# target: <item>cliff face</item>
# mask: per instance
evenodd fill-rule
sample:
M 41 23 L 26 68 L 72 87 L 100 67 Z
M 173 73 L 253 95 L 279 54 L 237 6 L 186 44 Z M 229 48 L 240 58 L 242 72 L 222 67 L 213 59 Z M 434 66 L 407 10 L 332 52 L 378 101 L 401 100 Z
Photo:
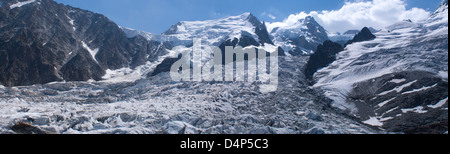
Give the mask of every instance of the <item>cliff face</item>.
M 340 44 L 330 41 L 325 41 L 324 43 L 318 46 L 316 52 L 310 56 L 310 57 L 307 64 L 306 63 L 305 75 L 308 79 L 312 79 L 313 76 L 315 72 L 319 69 L 327 66 L 336 60 L 336 54 L 344 50 L 342 46 Z

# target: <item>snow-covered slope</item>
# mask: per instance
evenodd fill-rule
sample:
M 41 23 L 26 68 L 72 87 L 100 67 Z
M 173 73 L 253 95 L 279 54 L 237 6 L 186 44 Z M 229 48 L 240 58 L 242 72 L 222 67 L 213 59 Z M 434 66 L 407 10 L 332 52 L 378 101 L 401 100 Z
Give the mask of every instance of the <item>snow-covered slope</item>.
M 240 39 L 242 35 L 245 35 L 255 39 L 258 42 L 260 42 L 260 36 L 256 33 L 257 25 L 261 23 L 252 14 L 247 12 L 237 16 L 232 16 L 216 20 L 196 21 L 183 21 L 173 25 L 170 29 L 163 33 L 163 35 L 168 35 L 177 37 L 180 40 L 192 40 L 195 38 L 199 38 L 206 41 L 208 45 L 212 45 L 219 46 L 223 42 L 227 40 Z
M 319 71 L 315 76 L 317 83 L 313 86 L 322 88 L 328 97 L 334 100 L 334 106 L 349 111 L 365 120 L 372 116 L 369 120 L 373 122 L 376 115 L 379 121 L 387 111 L 392 112 L 400 111 L 403 107 L 414 106 L 413 107 L 432 105 L 448 96 L 448 89 L 444 88 L 433 92 L 435 96 L 429 95 L 423 95 L 413 90 L 433 86 L 435 83 L 440 88 L 448 83 L 448 36 L 448 5 L 443 5 L 427 20 L 415 23 L 407 21 L 396 23 L 384 29 L 383 31 L 376 33 L 377 39 L 370 41 L 355 43 L 347 46 L 345 50 L 338 54 L 336 61 L 329 66 Z M 389 102 L 396 102 L 396 105 L 382 113 L 371 111 L 374 114 L 366 113 L 371 110 L 366 110 L 370 104 L 385 104 Z M 406 94 L 413 94 L 408 97 L 416 97 L 421 96 L 423 102 L 419 103 L 411 100 L 389 100 Z M 401 118 L 403 114 L 399 114 L 384 120 L 384 122 L 391 121 Z M 387 81 L 398 79 L 405 79 L 409 79 L 399 83 L 390 83 Z M 382 94 L 392 94 L 384 99 L 379 99 Z M 414 75 L 417 72 L 428 72 L 421 75 Z M 427 101 L 426 97 L 437 97 Z M 411 73 L 406 73 L 405 77 L 401 77 L 406 71 Z M 374 124 L 380 126 L 379 122 Z M 392 89 L 396 90 L 392 93 Z

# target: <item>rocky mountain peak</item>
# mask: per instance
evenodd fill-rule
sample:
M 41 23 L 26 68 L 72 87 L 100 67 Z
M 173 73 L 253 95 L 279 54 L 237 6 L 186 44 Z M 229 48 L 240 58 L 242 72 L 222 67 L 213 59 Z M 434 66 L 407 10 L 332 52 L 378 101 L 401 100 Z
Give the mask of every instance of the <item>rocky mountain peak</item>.
M 168 30 L 162 33 L 164 35 L 169 35 L 176 34 L 178 30 L 178 26 L 180 26 L 184 23 L 181 22 L 180 22 L 176 23 L 176 24 L 171 26 Z
M 347 42 L 345 46 L 346 46 L 353 43 L 367 41 L 375 39 L 376 37 L 377 36 L 373 35 L 370 29 L 366 27 L 364 27 L 353 39 Z
M 365 27 L 355 36 L 354 41 L 365 41 L 375 39 L 376 37 L 377 36 L 373 35 L 370 29 L 366 27 Z
M 249 12 L 247 12 L 240 15 L 241 16 L 251 23 L 252 23 L 253 26 L 258 26 L 262 24 L 260 20 L 252 14 Z
M 192 38 L 200 38 L 204 41 L 209 45 L 214 45 L 219 46 L 224 42 L 228 40 L 240 39 L 244 37 L 253 39 L 258 44 L 273 44 L 267 31 L 266 25 L 249 12 L 248 12 L 235 16 L 225 17 L 220 19 L 201 21 L 181 21 L 174 25 L 161 35 L 163 35 L 177 38 L 176 40 L 172 38 L 171 40 L 174 40 L 180 42 L 185 42 L 190 41 L 190 44 L 192 44 Z
M 307 16 L 306 18 L 300 19 L 296 22 L 292 24 L 281 24 L 283 26 L 271 27 L 272 31 L 271 32 L 275 45 L 282 46 L 283 50 L 287 51 L 292 55 L 307 55 L 313 53 L 313 51 L 317 49 L 317 46 L 321 44 L 325 41 L 329 39 L 327 32 L 313 17 Z

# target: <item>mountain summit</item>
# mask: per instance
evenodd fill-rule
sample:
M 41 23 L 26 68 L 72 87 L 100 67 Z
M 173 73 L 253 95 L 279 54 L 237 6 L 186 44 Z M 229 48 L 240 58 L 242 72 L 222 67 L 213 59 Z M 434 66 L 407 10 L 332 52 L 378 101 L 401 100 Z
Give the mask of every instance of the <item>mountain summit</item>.
M 367 41 L 375 39 L 376 37 L 377 36 L 373 35 L 370 29 L 366 27 L 363 28 L 363 29 L 354 36 L 352 40 L 348 41 L 344 46 L 346 46 L 353 43 Z
M 326 30 L 319 24 L 317 22 L 313 17 L 309 16 L 299 20 L 293 24 L 273 27 L 271 27 L 271 35 L 273 35 L 273 40 L 276 45 L 281 46 L 283 50 L 287 51 L 292 55 L 306 55 L 310 54 L 315 50 L 316 50 L 318 45 L 322 44 L 324 41 L 328 40 L 328 35 Z
M 162 35 L 175 37 L 181 40 L 191 40 L 191 42 L 193 38 L 200 38 L 205 41 L 209 45 L 214 45 L 218 46 L 227 40 L 239 39 L 245 36 L 250 37 L 260 44 L 273 44 L 270 38 L 264 23 L 263 23 L 250 13 L 247 12 L 237 16 L 232 16 L 216 20 L 196 21 L 185 21 L 179 22 L 166 31 Z

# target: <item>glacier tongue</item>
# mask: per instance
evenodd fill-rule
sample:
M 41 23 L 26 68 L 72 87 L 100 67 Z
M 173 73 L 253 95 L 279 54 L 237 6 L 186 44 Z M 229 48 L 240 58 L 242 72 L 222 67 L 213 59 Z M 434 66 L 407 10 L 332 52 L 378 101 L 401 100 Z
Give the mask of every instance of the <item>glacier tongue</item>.
M 299 133 L 372 133 L 379 132 L 365 126 L 359 122 L 348 118 L 328 106 L 327 100 L 314 91 L 297 80 L 302 79 L 300 69 L 303 65 L 306 57 L 282 57 L 280 61 L 280 89 L 273 93 L 263 94 L 259 93 L 257 84 L 241 82 L 219 83 L 172 82 L 168 73 L 162 73 L 156 76 L 131 83 L 85 82 L 59 82 L 42 85 L 10 88 L 0 88 L 0 113 L 0 133 L 14 133 L 9 128 L 14 124 L 20 122 L 26 122 L 49 132 L 67 134 L 89 133 L 100 134 L 106 133 L 145 134 L 170 133 L 205 133 L 210 134 L 225 133 L 229 134 L 252 133 L 280 133 L 284 134 Z

